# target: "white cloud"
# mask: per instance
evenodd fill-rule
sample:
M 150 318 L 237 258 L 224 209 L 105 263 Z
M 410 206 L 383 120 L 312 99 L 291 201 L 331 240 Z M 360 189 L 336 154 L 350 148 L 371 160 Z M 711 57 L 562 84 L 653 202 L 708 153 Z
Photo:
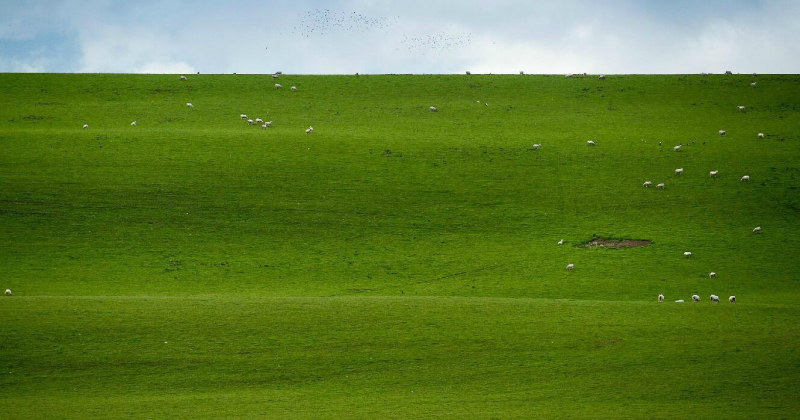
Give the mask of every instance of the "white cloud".
M 514 73 L 523 70 L 529 73 L 601 72 L 612 73 L 685 73 L 733 71 L 800 72 L 800 47 L 792 40 L 800 38 L 800 27 L 793 16 L 800 15 L 800 3 L 780 0 L 708 2 L 631 2 L 627 0 L 539 2 L 524 0 L 499 0 L 491 2 L 409 0 L 405 2 L 343 0 L 320 3 L 313 0 L 281 1 L 238 0 L 236 7 L 211 1 L 165 2 L 146 0 L 134 3 L 115 1 L 66 1 L 44 12 L 42 6 L 16 7 L 6 18 L 0 17 L 0 53 L 6 58 L 0 68 L 95 72 L 210 73 L 267 73 L 278 70 L 297 73 L 448 73 L 469 70 L 477 72 Z M 334 17 L 355 11 L 373 18 L 391 18 L 392 26 L 365 30 L 332 29 L 321 35 L 293 30 L 307 12 L 317 7 L 335 9 Z M 61 36 L 74 38 L 75 52 L 56 59 L 2 47 L 5 43 L 42 41 Z M 468 37 L 472 42 L 444 47 L 422 44 L 410 49 L 402 41 L 410 37 Z

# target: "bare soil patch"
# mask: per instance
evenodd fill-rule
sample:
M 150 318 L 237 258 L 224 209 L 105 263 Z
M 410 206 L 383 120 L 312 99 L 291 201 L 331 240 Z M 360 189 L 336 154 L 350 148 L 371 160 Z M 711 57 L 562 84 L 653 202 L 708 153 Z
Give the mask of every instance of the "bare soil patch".
M 591 248 L 595 247 L 620 248 L 631 248 L 647 246 L 652 242 L 648 240 L 622 239 L 612 239 L 596 238 L 584 244 L 583 247 Z

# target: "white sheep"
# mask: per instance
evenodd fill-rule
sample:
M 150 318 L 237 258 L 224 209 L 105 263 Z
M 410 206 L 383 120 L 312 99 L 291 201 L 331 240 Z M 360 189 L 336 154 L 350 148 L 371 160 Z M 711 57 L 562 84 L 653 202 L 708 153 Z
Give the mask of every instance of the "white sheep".
M 678 299 L 680 300 L 676 300 L 675 303 L 684 303 L 684 300 L 682 299 Z
M 643 187 L 648 188 L 652 186 L 652 182 L 651 181 L 647 181 L 643 183 Z
M 255 121 L 255 123 L 263 123 L 264 121 L 260 118 L 256 118 Z
M 699 295 L 695 294 L 696 295 L 692 295 L 692 301 L 697 302 L 701 301 L 700 300 L 700 299 Z
M 745 111 L 746 107 L 745 109 L 745 106 L 739 106 L 736 108 L 740 111 Z
M 280 84 L 276 84 L 274 85 L 275 89 L 281 89 L 282 87 L 282 85 Z
M 137 121 L 133 121 L 130 125 L 132 126 L 136 126 L 137 125 Z
M 84 124 L 83 127 L 83 129 L 87 129 L 89 128 L 88 124 Z
M 683 168 L 678 168 L 676 169 L 675 169 L 674 173 L 677 175 L 682 175 L 683 173 Z
M 180 80 L 182 81 L 186 81 L 187 79 L 187 77 L 185 76 L 180 76 Z
M 276 73 L 277 74 L 273 74 L 272 77 L 273 79 L 277 79 L 278 78 L 278 74 Z
M 729 300 L 729 303 L 735 303 L 736 301 L 736 297 L 734 296 L 730 296 L 728 300 Z
M 744 175 L 743 177 L 742 175 L 741 182 L 749 182 L 750 180 L 750 179 L 749 175 Z
M 558 245 L 563 245 L 565 241 L 562 239 L 558 241 Z
M 590 146 L 595 146 L 595 142 L 591 140 L 589 140 L 588 142 L 587 140 L 587 145 Z
M 710 301 L 712 302 L 719 303 L 719 297 L 716 295 L 712 295 L 714 294 L 710 295 Z
M 192 103 L 188 103 L 186 104 L 187 108 L 193 108 L 193 104 Z
M 305 130 L 305 133 L 308 134 L 312 133 L 314 131 L 313 127 L 310 126 L 309 128 Z
M 272 126 L 273 122 L 271 121 L 267 121 L 263 124 L 268 127 Z
M 533 144 L 532 149 L 534 150 L 538 150 L 540 148 L 540 144 Z
M 605 75 L 601 75 L 597 78 L 600 80 L 604 80 L 605 79 Z
M 676 151 L 680 151 L 682 146 L 683 145 L 678 145 L 672 148 L 674 149 L 672 150 Z
M 751 83 L 750 84 L 751 87 L 756 87 L 756 82 L 753 82 Z
M 254 123 L 255 122 L 251 119 L 248 119 L 247 122 L 248 125 L 253 125 Z
M 658 297 L 658 302 L 661 303 L 664 301 L 664 296 L 663 294 L 659 294 Z
M 724 130 L 719 130 L 719 134 L 720 136 L 724 136 L 726 135 L 726 131 Z
M 709 274 L 709 278 L 716 278 L 716 273 L 714 272 L 710 272 Z
M 758 133 L 757 137 L 762 139 L 766 137 L 765 136 L 764 133 Z
M 5 295 L 8 296 L 12 296 L 12 291 L 10 289 L 6 289 L 5 291 Z
M 296 92 L 297 91 L 297 87 L 295 86 L 291 86 L 290 90 L 293 92 Z
M 432 106 L 430 106 L 429 109 L 431 112 L 436 112 L 439 110 L 436 107 Z
M 240 119 L 245 120 L 248 118 L 246 114 L 240 114 Z
M 761 232 L 761 228 L 760 227 L 756 227 L 753 229 L 753 233 L 755 234 L 759 234 Z
M 688 252 L 684 252 L 683 255 L 687 258 L 691 257 L 692 255 L 692 253 L 687 251 Z
M 267 129 L 268 127 L 268 125 L 264 124 L 262 125 L 261 126 L 262 129 Z
M 566 266 L 566 270 L 574 270 L 574 264 L 571 263 Z
M 659 183 L 656 188 L 659 189 L 665 189 L 665 183 Z
M 564 75 L 566 76 L 565 77 L 569 78 L 573 77 L 573 74 L 569 73 L 568 73 Z
M 714 170 L 709 172 L 710 177 L 717 177 L 718 173 L 718 170 Z

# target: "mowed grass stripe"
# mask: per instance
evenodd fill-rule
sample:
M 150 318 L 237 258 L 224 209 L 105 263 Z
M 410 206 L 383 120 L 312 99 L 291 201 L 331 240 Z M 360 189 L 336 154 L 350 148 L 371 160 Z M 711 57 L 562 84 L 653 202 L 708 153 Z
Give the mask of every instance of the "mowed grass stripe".
M 2 307 L 3 403 L 15 405 L 11 418 L 91 415 L 172 416 L 205 417 L 221 412 L 235 417 L 324 415 L 393 417 L 490 415 L 588 415 L 590 411 L 605 417 L 650 415 L 647 410 L 676 410 L 688 416 L 728 415 L 732 417 L 775 416 L 798 408 L 792 392 L 800 384 L 792 367 L 800 364 L 800 351 L 784 344 L 800 340 L 800 329 L 794 325 L 799 309 L 741 305 L 575 302 L 526 299 L 405 298 L 175 299 L 82 298 L 6 300 Z

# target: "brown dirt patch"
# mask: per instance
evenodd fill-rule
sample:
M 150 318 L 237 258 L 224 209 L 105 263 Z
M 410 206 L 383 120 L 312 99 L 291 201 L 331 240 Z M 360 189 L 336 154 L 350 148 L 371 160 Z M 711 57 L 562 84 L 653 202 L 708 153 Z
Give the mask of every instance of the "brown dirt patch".
M 596 238 L 584 244 L 583 247 L 593 248 L 594 247 L 621 248 L 631 248 L 647 246 L 652 242 L 648 240 L 619 239 L 612 239 Z

